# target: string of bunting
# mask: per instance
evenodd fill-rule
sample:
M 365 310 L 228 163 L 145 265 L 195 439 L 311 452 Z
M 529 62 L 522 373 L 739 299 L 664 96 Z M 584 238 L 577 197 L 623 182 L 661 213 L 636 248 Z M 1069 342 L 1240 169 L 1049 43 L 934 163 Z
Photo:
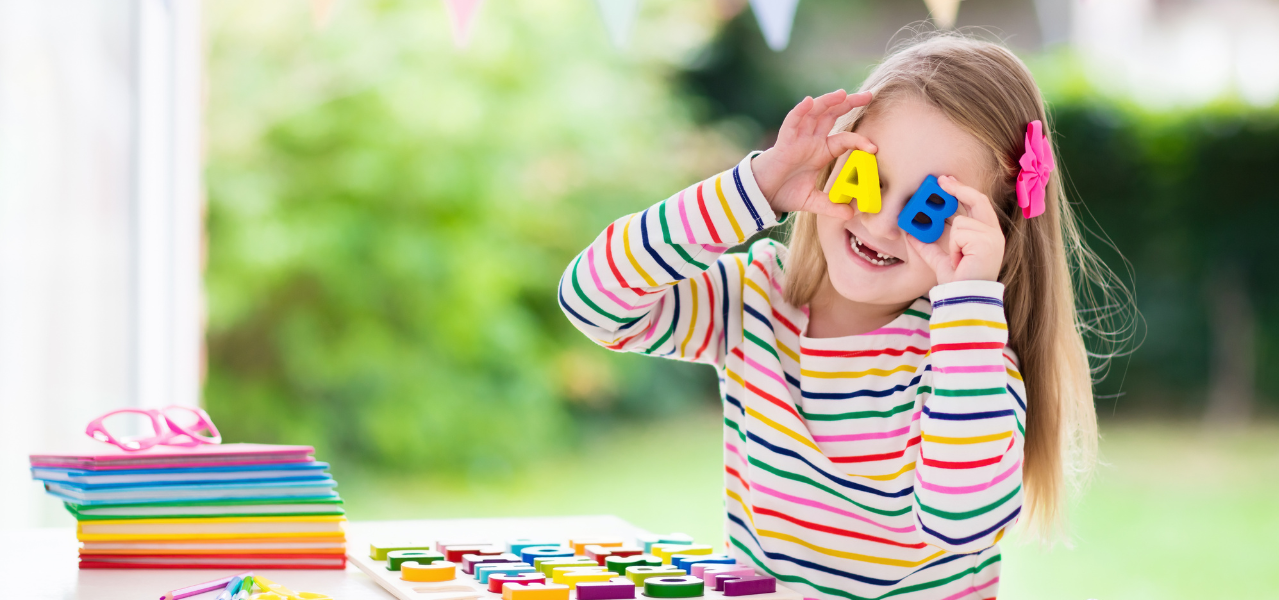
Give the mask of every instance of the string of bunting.
M 766 43 L 772 50 L 780 52 L 788 46 L 799 0 L 748 0 L 750 6 Z M 640 9 L 640 0 L 594 0 L 609 39 L 617 49 L 626 49 Z M 468 45 L 474 29 L 476 18 L 485 0 L 443 0 L 449 20 L 454 46 L 460 49 Z M 961 0 L 923 0 L 934 22 L 939 28 L 949 29 L 954 26 Z M 331 19 L 336 0 L 311 0 L 313 20 L 317 29 L 324 29 Z M 721 15 L 730 17 L 744 8 L 746 0 L 716 0 Z

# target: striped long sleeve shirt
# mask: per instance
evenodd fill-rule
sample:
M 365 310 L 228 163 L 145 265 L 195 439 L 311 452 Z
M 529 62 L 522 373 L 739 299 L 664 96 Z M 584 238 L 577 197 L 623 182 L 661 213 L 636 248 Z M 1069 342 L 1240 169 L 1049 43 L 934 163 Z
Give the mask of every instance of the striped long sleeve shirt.
M 734 168 L 690 187 L 643 211 L 615 220 L 570 264 L 559 285 L 559 304 L 576 327 L 604 347 L 714 365 L 719 373 L 724 415 L 726 542 L 730 553 L 806 595 L 824 599 L 921 598 L 937 599 L 994 598 L 998 587 L 1000 558 L 997 542 L 1021 513 L 1025 394 L 1014 353 L 1008 347 L 1002 283 L 965 280 L 937 286 L 888 325 L 866 334 L 835 338 L 808 338 L 806 307 L 791 306 L 782 298 L 786 283 L 784 247 L 770 240 L 755 242 L 746 254 L 726 252 L 778 220 L 754 181 L 749 156 Z

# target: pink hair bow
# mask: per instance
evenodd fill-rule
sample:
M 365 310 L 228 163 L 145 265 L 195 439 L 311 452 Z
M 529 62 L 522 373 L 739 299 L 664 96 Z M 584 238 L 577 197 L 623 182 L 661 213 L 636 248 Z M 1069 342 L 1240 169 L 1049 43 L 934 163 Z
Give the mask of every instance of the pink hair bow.
M 1038 119 L 1028 123 L 1025 141 L 1025 151 L 1019 161 L 1021 169 L 1016 182 L 1016 191 L 1018 204 L 1023 210 L 1024 218 L 1031 218 L 1042 214 L 1045 209 L 1044 200 L 1050 175 L 1055 166 L 1051 146 L 1046 136 L 1042 132 L 1042 123 Z

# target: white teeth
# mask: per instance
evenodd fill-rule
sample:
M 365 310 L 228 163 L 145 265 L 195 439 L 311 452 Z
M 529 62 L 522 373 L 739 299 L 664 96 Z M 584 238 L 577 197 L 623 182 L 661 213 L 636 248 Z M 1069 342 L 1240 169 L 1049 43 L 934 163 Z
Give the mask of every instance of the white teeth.
M 870 256 L 861 248 L 862 244 L 856 237 L 850 233 L 850 246 L 854 252 L 869 262 L 876 265 L 883 266 L 896 263 L 901 259 L 876 251 L 877 259 Z

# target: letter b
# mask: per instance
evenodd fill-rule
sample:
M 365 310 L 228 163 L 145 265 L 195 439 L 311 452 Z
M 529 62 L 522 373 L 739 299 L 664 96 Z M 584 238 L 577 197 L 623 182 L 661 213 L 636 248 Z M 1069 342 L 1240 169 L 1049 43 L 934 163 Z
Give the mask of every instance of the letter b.
M 944 231 L 945 221 L 957 211 L 958 203 L 956 198 L 942 189 L 935 176 L 929 175 L 901 211 L 898 218 L 898 226 L 924 243 L 934 243 Z

